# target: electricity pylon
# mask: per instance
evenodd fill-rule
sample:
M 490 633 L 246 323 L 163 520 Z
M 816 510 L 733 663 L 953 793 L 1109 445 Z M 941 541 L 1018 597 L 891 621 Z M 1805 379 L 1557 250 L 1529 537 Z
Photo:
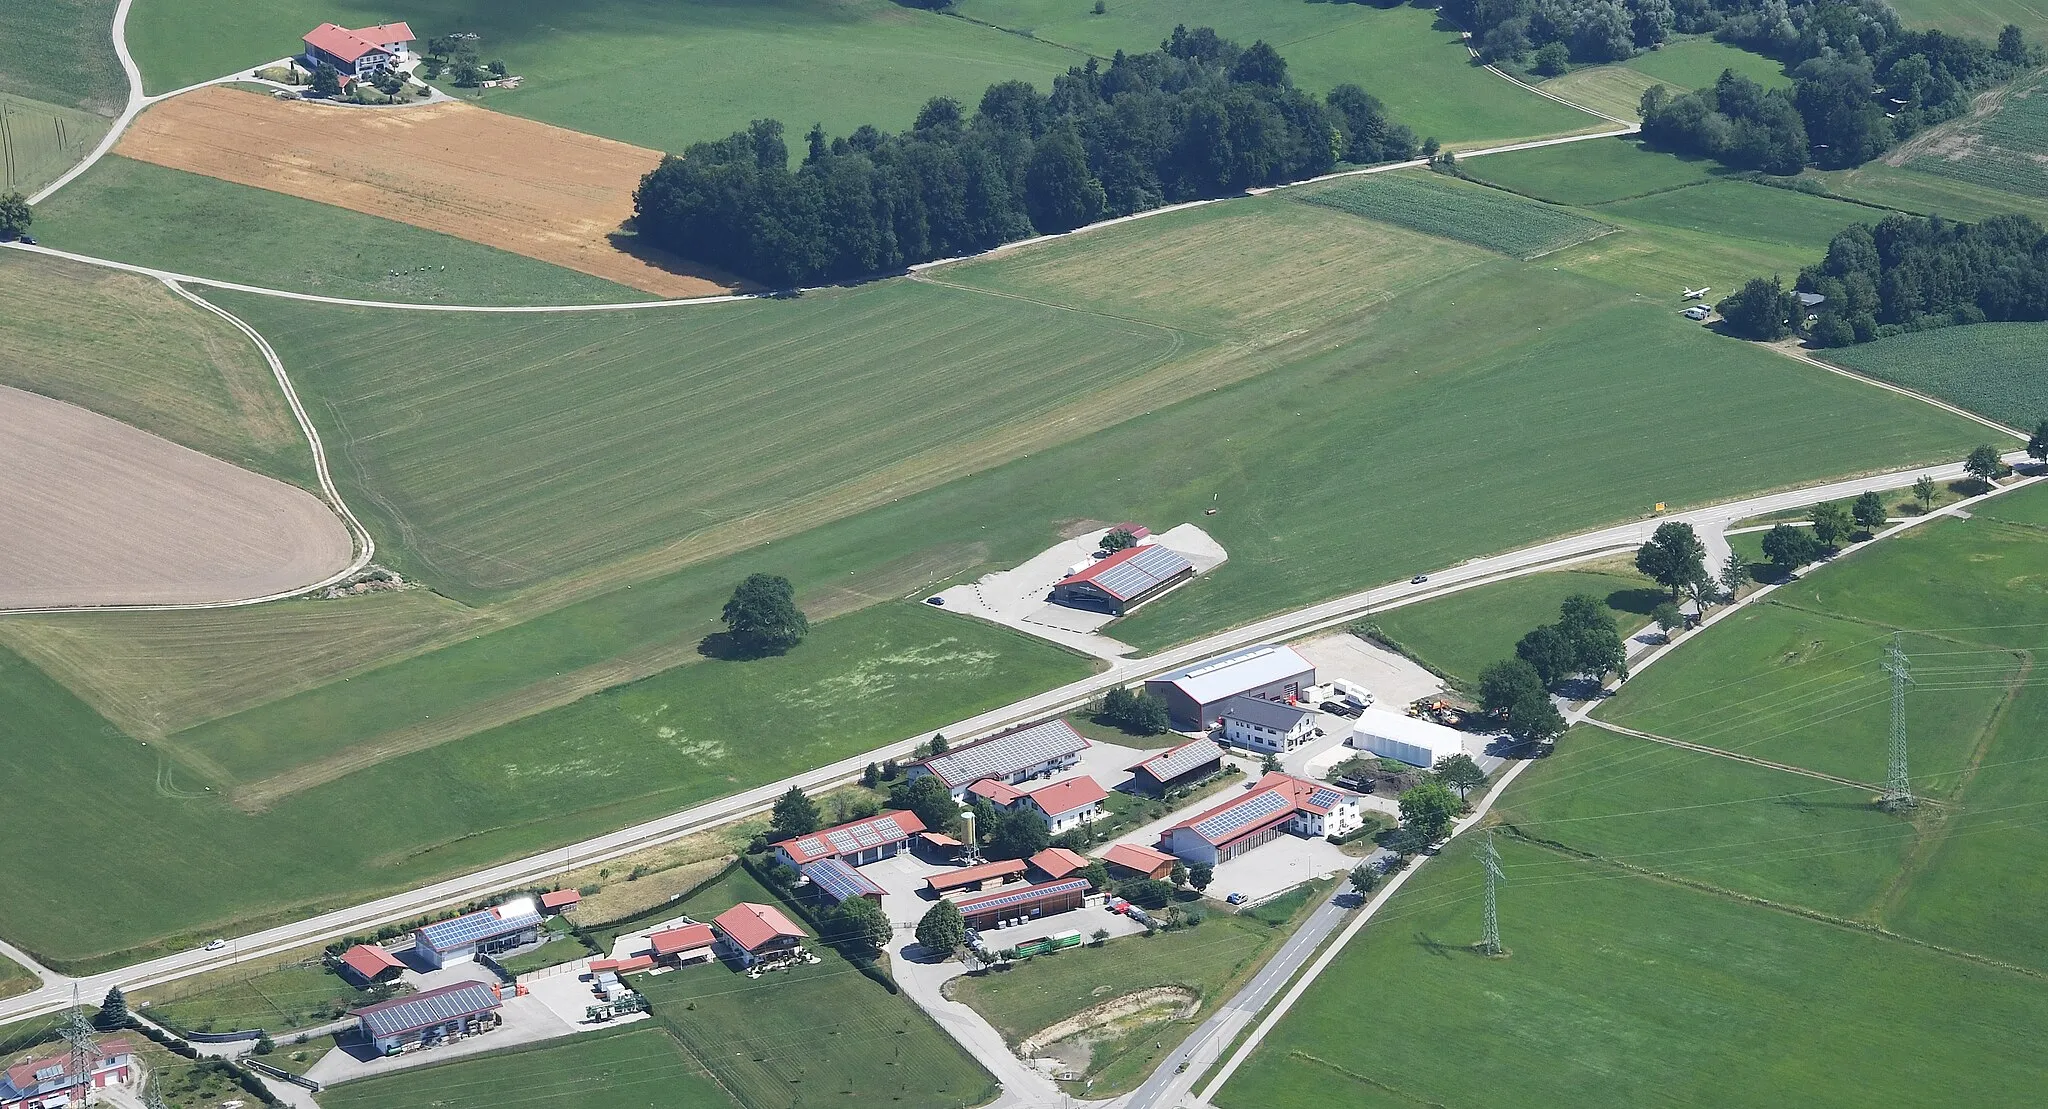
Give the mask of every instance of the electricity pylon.
M 1480 945 L 1481 953 L 1491 956 L 1498 956 L 1503 953 L 1499 932 L 1497 908 L 1497 883 L 1504 879 L 1492 832 L 1488 829 L 1481 857 L 1486 879 L 1483 927 L 1483 933 Z
M 1893 641 L 1887 648 L 1883 668 L 1891 677 L 1891 715 L 1889 733 L 1889 766 L 1880 805 L 1888 811 L 1912 807 L 1916 803 L 1911 790 L 1908 768 L 1907 734 L 1904 714 L 1906 686 L 1912 681 L 1908 661 L 1902 649 L 1900 633 L 1895 632 Z
M 76 1103 L 83 1106 L 91 1101 L 93 1092 L 92 1081 L 93 1065 L 102 1053 L 94 1038 L 94 1032 L 81 1007 L 78 986 L 74 984 L 73 1005 L 69 1011 L 67 1024 L 62 1033 L 70 1046 L 69 1069 L 68 1080 L 81 1091 Z

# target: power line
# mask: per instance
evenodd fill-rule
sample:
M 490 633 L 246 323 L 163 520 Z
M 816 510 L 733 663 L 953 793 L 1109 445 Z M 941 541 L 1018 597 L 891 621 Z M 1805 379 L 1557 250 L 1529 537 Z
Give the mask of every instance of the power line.
M 1481 855 L 1486 877 L 1483 928 L 1480 950 L 1488 956 L 1498 956 L 1502 954 L 1497 911 L 1497 883 L 1503 879 L 1493 830 L 1488 828 Z

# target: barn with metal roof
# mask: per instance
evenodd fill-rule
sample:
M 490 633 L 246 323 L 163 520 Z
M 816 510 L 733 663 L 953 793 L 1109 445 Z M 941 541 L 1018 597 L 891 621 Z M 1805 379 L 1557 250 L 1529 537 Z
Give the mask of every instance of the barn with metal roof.
M 493 1022 L 483 1019 L 501 1006 L 497 989 L 484 982 L 462 982 L 353 1009 L 364 1034 L 382 1054 L 391 1054 L 411 1042 L 431 1042 L 462 1037 Z
M 968 927 L 978 929 L 994 928 L 1081 908 L 1091 884 L 1084 878 L 1070 878 L 991 893 L 958 901 L 957 905 Z
M 1220 770 L 1224 751 L 1214 740 L 1204 737 L 1180 745 L 1152 756 L 1128 768 L 1135 778 L 1139 787 L 1156 794 L 1162 794 L 1171 788 L 1192 783 Z
M 1269 644 L 1242 649 L 1146 680 L 1147 692 L 1165 699 L 1174 727 L 1186 731 L 1205 732 L 1217 723 L 1230 699 L 1241 695 L 1282 702 L 1298 697 L 1303 689 L 1315 684 L 1316 668 L 1288 646 Z
M 1196 569 L 1188 557 L 1154 542 L 1118 551 L 1059 581 L 1052 587 L 1051 600 L 1060 605 L 1121 615 L 1193 576 Z
M 1349 832 L 1363 825 L 1359 796 L 1324 784 L 1276 772 L 1267 774 L 1242 795 L 1211 808 L 1161 833 L 1159 848 L 1189 863 L 1218 864 L 1235 858 L 1288 832 L 1309 837 Z
M 864 897 L 879 902 L 884 895 L 884 889 L 839 858 L 826 858 L 804 865 L 800 871 L 820 894 L 834 905 L 856 897 Z
M 1016 784 L 1075 766 L 1081 753 L 1091 744 L 1064 720 L 1055 719 L 964 745 L 905 767 L 906 776 L 912 778 L 931 773 L 946 783 L 956 799 L 962 797 L 970 785 L 985 778 L 1008 784 Z

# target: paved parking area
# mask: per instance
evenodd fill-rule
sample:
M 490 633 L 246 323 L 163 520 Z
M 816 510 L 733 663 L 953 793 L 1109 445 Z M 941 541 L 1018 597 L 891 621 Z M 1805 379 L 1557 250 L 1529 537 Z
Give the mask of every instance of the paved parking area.
M 993 572 L 972 583 L 951 587 L 938 594 L 944 611 L 990 620 L 1101 658 L 1115 659 L 1130 654 L 1133 648 L 1099 632 L 1114 616 L 1052 605 L 1046 599 L 1053 585 L 1080 565 L 1092 562 L 1092 555 L 1108 531 L 1106 527 L 1060 542 L 1010 570 Z M 1199 576 L 1227 560 L 1227 553 L 1201 527 L 1187 522 L 1154 537 L 1155 541 L 1189 558 Z
M 648 1013 L 634 1013 L 618 1016 L 607 1022 L 585 1023 L 586 1009 L 600 1000 L 593 990 L 592 981 L 581 973 L 565 973 L 530 979 L 525 983 L 530 993 L 520 1001 L 532 1000 L 543 1006 L 572 1031 L 587 1031 L 647 1019 Z M 721 965 L 713 968 L 720 973 L 729 973 Z M 678 973 L 701 967 L 669 972 Z
M 1324 635 L 1293 645 L 1296 651 L 1315 665 L 1319 682 L 1340 678 L 1356 683 L 1373 693 L 1378 707 L 1398 712 L 1415 699 L 1444 692 L 1445 686 L 1439 678 L 1411 660 L 1375 645 L 1346 631 Z

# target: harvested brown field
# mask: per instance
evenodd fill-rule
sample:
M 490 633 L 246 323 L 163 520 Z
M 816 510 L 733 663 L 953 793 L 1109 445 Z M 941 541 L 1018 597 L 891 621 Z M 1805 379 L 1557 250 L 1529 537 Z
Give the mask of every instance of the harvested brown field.
M 460 103 L 377 109 L 282 100 L 217 85 L 165 101 L 139 116 L 115 149 L 126 157 L 308 199 L 433 230 L 671 298 L 720 294 L 737 286 L 736 279 L 671 256 L 623 248 L 614 237 L 632 213 L 632 194 L 642 176 L 661 160 L 661 153 Z
M 251 598 L 309 585 L 345 568 L 353 555 L 349 535 L 327 506 L 310 494 L 72 405 L 9 387 L 0 392 L 0 562 L 0 608 L 208 602 Z

